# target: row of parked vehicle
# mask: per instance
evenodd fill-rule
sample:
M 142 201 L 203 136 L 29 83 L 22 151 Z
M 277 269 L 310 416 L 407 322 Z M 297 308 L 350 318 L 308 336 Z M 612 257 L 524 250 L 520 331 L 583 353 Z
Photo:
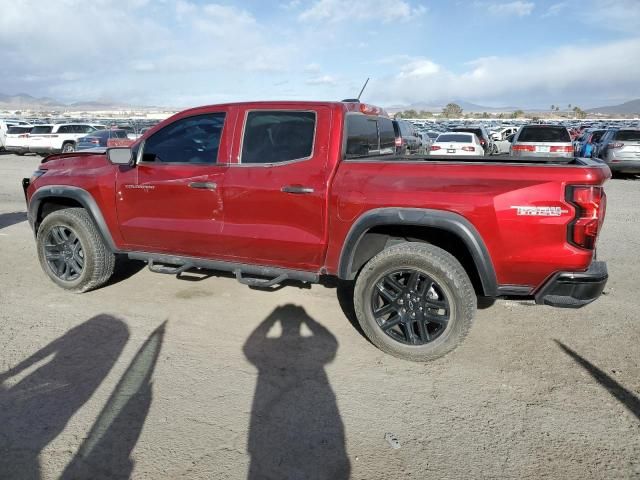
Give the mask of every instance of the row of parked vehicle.
M 142 131 L 138 134 L 116 126 L 108 127 L 102 124 L 90 123 L 68 123 L 31 125 L 25 122 L 18 121 L 14 123 L 3 121 L 0 125 L 2 142 L 1 147 L 6 151 L 20 155 L 31 153 L 42 155 L 61 152 L 66 153 L 91 148 L 113 146 L 128 146 L 144 132 Z M 5 130 L 1 129 L 4 124 Z

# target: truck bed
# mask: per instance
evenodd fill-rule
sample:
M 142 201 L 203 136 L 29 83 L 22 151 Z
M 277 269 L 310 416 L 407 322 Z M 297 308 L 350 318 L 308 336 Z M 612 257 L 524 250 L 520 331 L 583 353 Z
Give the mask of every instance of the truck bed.
M 425 161 L 432 162 L 461 163 L 494 164 L 541 165 L 603 166 L 603 163 L 590 158 L 574 158 L 552 157 L 547 158 L 533 157 L 513 157 L 506 155 L 497 155 L 488 157 L 476 156 L 460 156 L 430 155 L 382 155 L 359 158 L 350 158 L 345 161 L 352 162 L 365 161 L 363 162 L 380 161 L 391 162 L 395 161 L 402 162 L 408 161 L 417 162 L 421 162 Z

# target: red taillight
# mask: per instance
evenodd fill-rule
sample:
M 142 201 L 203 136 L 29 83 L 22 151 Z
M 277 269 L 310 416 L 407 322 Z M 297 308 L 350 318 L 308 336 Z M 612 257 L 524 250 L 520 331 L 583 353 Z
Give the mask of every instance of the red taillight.
M 567 188 L 567 201 L 573 205 L 576 211 L 574 220 L 569 225 L 568 236 L 569 242 L 577 246 L 588 249 L 594 249 L 598 234 L 604 220 L 606 205 L 606 196 L 602 187 L 598 186 L 571 186 Z
M 482 137 L 480 140 L 481 145 L 483 145 L 483 147 L 486 143 L 486 142 Z
M 441 149 L 441 147 L 436 145 L 432 145 L 430 148 L 431 151 L 436 151 Z
M 99 145 L 100 141 L 99 143 L 99 139 L 92 139 L 91 138 L 90 143 L 94 144 Z
M 471 146 L 463 146 L 461 149 L 464 151 L 470 152 L 474 152 L 475 151 L 475 147 Z
M 570 153 L 572 153 L 574 150 L 573 146 L 551 146 L 550 148 L 550 152 Z
M 403 145 L 403 141 L 402 137 L 396 137 L 395 142 L 395 146 L 397 147 L 401 147 Z
M 622 143 L 617 142 L 615 143 L 610 143 L 609 146 L 612 149 L 616 149 L 624 147 L 624 144 Z
M 534 145 L 512 145 L 511 150 L 514 151 L 519 151 L 534 152 L 536 149 Z

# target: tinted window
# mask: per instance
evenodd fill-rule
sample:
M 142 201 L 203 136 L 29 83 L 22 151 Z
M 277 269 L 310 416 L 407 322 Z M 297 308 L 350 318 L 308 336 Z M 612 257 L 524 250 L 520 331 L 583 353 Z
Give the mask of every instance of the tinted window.
M 472 143 L 473 141 L 471 135 L 457 134 L 441 134 L 437 139 L 438 143 L 442 142 L 463 143 Z
M 245 127 L 241 159 L 241 163 L 259 163 L 263 164 L 276 163 L 306 158 L 312 155 L 315 127 L 315 112 L 279 111 L 254 111 L 248 113 Z
M 640 141 L 640 130 L 619 130 L 615 135 L 614 139 L 621 141 Z
M 473 133 L 480 138 L 483 138 L 483 133 L 482 129 L 478 128 L 457 128 L 453 130 L 455 131 Z
M 522 128 L 517 140 L 519 142 L 571 142 L 570 137 L 566 128 L 562 127 L 525 127 Z
M 7 134 L 21 134 L 28 133 L 31 131 L 32 127 L 9 127 L 8 131 L 7 129 Z
M 597 131 L 593 133 L 593 134 L 590 141 L 593 143 L 595 143 L 599 141 L 602 137 L 604 135 L 605 131 Z
M 378 120 L 378 125 L 380 144 L 380 154 L 389 154 L 394 153 L 395 149 L 395 133 L 392 120 L 387 118 L 380 117 Z
M 167 126 L 147 139 L 144 143 L 142 160 L 146 162 L 212 163 L 216 163 L 218 155 L 218 150 L 225 117 L 225 113 L 210 114 L 190 117 L 179 120 Z
M 53 127 L 51 126 L 36 126 L 32 129 L 31 134 L 47 134 L 51 133 Z
M 376 117 L 372 117 L 363 115 L 347 115 L 347 135 L 346 158 L 351 158 L 379 154 L 378 134 Z M 395 133 L 394 135 L 394 146 L 395 144 Z
M 68 125 L 64 125 L 59 127 L 58 126 L 57 133 L 62 134 L 64 134 L 75 133 L 74 126 Z

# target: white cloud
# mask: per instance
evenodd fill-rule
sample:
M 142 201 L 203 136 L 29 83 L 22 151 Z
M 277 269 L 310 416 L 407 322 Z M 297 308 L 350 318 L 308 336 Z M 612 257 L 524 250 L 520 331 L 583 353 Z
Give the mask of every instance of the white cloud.
M 566 2 L 558 2 L 560 3 L 552 4 L 542 16 L 542 18 L 552 17 L 557 16 L 569 7 L 568 3 Z
M 330 75 L 321 75 L 323 76 L 314 77 L 306 81 L 306 84 L 311 85 L 330 85 L 332 86 L 337 84 L 338 82 L 336 78 Z
M 579 9 L 577 14 L 581 20 L 594 26 L 599 29 L 627 32 L 637 35 L 640 22 L 640 0 L 592 0 L 591 4 Z
M 532 2 L 520 0 L 508 2 L 493 2 L 486 4 L 486 7 L 491 14 L 505 16 L 516 16 L 523 17 L 531 14 L 536 5 Z
M 479 99 L 498 104 L 516 102 L 526 106 L 546 98 L 570 98 L 578 92 L 582 98 L 601 98 L 640 97 L 640 62 L 629 60 L 640 57 L 640 38 L 600 45 L 563 47 L 542 55 L 505 57 L 483 57 L 469 63 L 463 72 L 454 72 L 426 58 L 415 58 L 404 62 L 402 67 L 391 76 L 372 81 L 370 96 L 380 103 L 440 102 L 457 98 Z M 593 68 L 593 63 L 584 61 L 584 51 L 589 52 L 590 58 L 598 58 L 598 68 Z
M 407 1 L 401 0 L 318 0 L 298 16 L 301 21 L 326 21 L 333 22 L 374 20 L 384 23 L 412 20 L 426 12 L 426 7 L 422 6 L 412 7 Z

